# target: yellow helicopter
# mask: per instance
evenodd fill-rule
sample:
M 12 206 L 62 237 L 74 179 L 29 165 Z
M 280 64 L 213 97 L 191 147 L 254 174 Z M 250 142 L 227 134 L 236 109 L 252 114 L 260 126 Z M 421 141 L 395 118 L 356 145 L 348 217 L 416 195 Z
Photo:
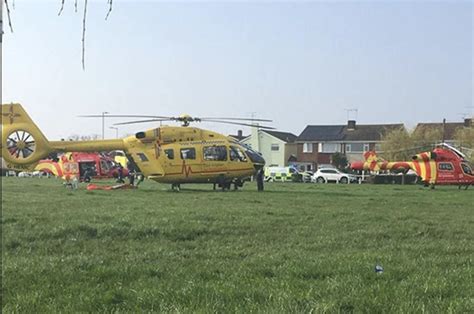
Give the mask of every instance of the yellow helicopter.
M 162 126 L 137 133 L 133 136 L 120 139 L 77 141 L 49 141 L 34 123 L 20 104 L 3 104 L 2 109 L 2 132 L 1 149 L 3 158 L 11 168 L 31 170 L 39 160 L 58 152 L 89 152 L 123 150 L 131 163 L 135 167 L 146 177 L 160 183 L 170 183 L 173 189 L 180 189 L 180 184 L 189 183 L 209 183 L 217 185 L 223 189 L 229 189 L 233 183 L 235 189 L 242 186 L 244 181 L 264 166 L 265 162 L 260 154 L 248 147 L 242 145 L 230 137 L 211 131 L 189 126 L 193 122 L 205 121 L 255 127 L 254 124 L 239 122 L 249 120 L 263 122 L 270 122 L 272 120 L 236 118 L 197 118 L 186 115 L 175 117 L 132 115 L 107 115 L 107 117 L 128 118 L 148 118 L 143 120 L 125 122 L 116 124 L 131 124 L 147 122 L 178 121 L 183 126 Z M 84 117 L 102 117 L 102 115 L 89 115 Z M 261 128 L 274 129 L 267 126 L 257 126 Z

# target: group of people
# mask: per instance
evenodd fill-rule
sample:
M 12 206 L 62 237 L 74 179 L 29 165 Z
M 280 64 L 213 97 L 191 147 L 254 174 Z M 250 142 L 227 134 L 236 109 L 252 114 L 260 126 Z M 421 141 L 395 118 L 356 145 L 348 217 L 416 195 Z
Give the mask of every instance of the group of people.
M 132 166 L 128 166 L 128 174 L 127 176 L 129 181 L 129 185 L 133 186 L 137 186 L 144 180 L 144 176 L 140 173 L 138 173 Z M 117 168 L 117 183 L 125 183 L 125 179 L 124 170 L 123 166 L 120 163 Z
M 134 167 L 129 167 L 128 175 L 125 175 L 124 167 L 120 163 L 117 167 L 117 173 L 116 182 L 119 183 L 124 184 L 127 177 L 130 185 L 134 186 L 138 186 L 144 179 L 143 175 L 132 168 Z M 85 169 L 82 175 L 82 182 L 90 183 L 93 177 L 97 174 L 95 166 L 90 166 Z M 74 181 L 66 178 L 67 183 Z M 77 182 L 75 186 L 77 189 Z M 74 184 L 69 184 L 70 185 L 72 186 Z

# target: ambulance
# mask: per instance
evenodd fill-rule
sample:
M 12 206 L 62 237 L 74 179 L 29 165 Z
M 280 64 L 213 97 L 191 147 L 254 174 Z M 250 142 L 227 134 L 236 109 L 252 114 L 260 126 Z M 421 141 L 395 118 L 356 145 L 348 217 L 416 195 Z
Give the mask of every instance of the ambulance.
M 285 167 L 272 166 L 268 167 L 265 167 L 264 172 L 264 178 L 266 182 L 279 182 L 292 181 L 293 179 L 293 175 L 297 175 L 298 173 L 297 169 L 293 167 Z

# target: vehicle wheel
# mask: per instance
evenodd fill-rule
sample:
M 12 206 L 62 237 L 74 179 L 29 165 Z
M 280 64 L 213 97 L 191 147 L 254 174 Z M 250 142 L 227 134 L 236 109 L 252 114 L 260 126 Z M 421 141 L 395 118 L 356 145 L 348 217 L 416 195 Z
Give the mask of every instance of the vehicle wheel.
M 322 177 L 318 177 L 316 180 L 317 183 L 325 183 L 325 179 Z
M 349 183 L 348 182 L 348 178 L 347 177 L 343 177 L 340 179 L 340 183 L 345 184 Z

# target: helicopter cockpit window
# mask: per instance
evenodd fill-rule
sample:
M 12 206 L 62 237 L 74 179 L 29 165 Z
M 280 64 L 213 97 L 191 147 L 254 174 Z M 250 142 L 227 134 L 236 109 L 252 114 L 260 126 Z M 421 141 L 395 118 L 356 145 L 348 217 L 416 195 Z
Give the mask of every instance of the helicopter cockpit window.
M 247 147 L 246 149 L 246 153 L 251 161 L 254 163 L 259 164 L 265 164 L 265 161 L 261 155 L 257 152 Z
M 463 172 L 469 175 L 473 175 L 472 169 L 471 168 L 468 164 L 464 163 L 461 163 L 461 166 L 463 170 Z
M 438 165 L 439 170 L 448 171 L 452 171 L 453 169 L 453 165 L 450 163 L 439 163 L 439 167 Z
M 209 146 L 203 148 L 204 158 L 204 160 L 213 161 L 226 161 L 227 159 L 227 150 L 226 146 Z
M 172 160 L 173 158 L 174 160 L 174 150 L 172 149 L 167 149 L 165 150 L 164 151 L 164 152 L 168 159 Z
M 230 152 L 229 150 L 230 155 L 230 159 L 231 161 L 246 162 L 247 160 L 247 158 L 244 152 L 239 148 L 235 146 L 230 146 Z
M 181 159 L 196 159 L 196 155 L 195 148 L 184 148 L 180 150 Z

